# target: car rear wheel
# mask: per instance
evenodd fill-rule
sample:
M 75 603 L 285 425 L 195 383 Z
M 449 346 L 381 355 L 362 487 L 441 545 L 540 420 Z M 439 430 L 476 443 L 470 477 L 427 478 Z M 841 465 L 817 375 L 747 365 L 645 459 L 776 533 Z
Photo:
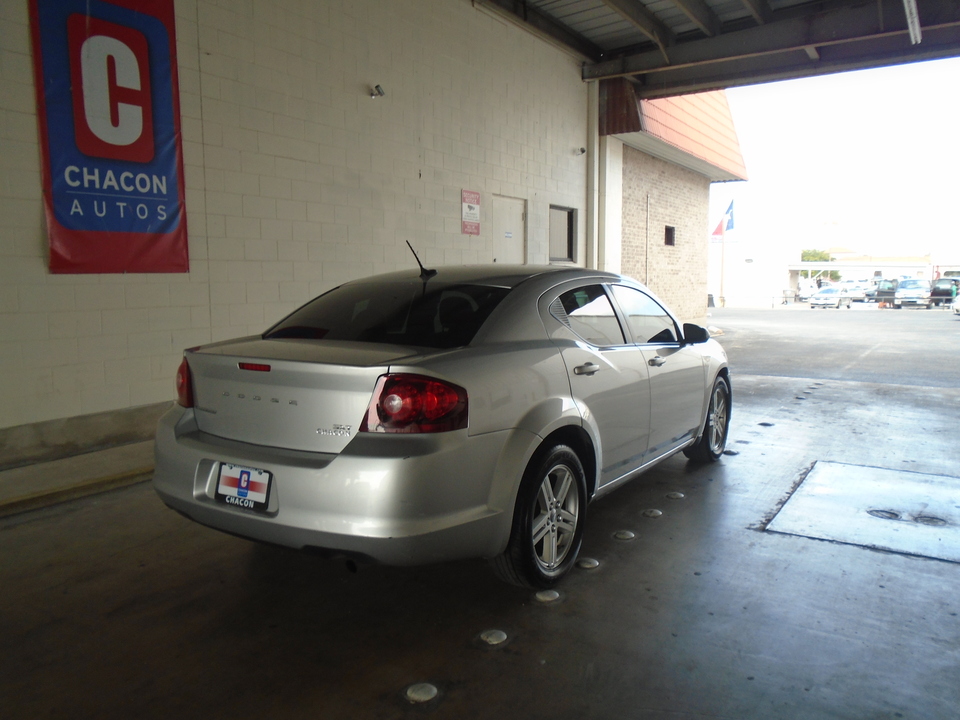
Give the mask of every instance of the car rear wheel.
M 587 499 L 584 471 L 577 455 L 569 446 L 558 444 L 536 454 L 525 471 L 518 494 L 510 540 L 505 552 L 493 560 L 494 569 L 503 580 L 512 584 L 532 588 L 546 588 L 555 585 L 569 570 L 576 560 L 581 544 Z
M 723 455 L 727 441 L 732 405 L 732 401 L 729 384 L 723 376 L 717 376 L 711 394 L 707 417 L 702 435 L 695 444 L 683 450 L 684 454 L 691 460 L 695 462 L 715 462 Z

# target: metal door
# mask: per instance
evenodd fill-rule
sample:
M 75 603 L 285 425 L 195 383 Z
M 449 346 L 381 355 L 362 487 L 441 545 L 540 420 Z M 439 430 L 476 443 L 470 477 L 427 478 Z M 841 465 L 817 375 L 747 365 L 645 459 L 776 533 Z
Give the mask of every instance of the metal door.
M 491 251 L 491 261 L 498 263 L 515 264 L 526 264 L 526 246 L 525 217 L 526 203 L 524 199 L 495 195 L 492 200 L 490 245 Z

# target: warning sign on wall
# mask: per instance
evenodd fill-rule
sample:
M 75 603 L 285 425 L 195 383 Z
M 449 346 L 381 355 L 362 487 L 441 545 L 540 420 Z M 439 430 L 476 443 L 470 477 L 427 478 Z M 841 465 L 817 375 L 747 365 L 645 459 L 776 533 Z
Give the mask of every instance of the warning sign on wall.
M 480 235 L 480 193 L 474 191 L 462 190 L 462 234 L 475 235 Z

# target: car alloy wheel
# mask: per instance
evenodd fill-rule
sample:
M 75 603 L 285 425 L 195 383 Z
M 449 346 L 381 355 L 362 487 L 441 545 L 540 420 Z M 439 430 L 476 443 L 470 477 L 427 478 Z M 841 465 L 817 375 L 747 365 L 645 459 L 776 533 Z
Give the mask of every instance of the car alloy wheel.
M 569 570 L 576 560 L 580 547 L 587 501 L 584 471 L 576 453 L 567 445 L 554 445 L 538 452 L 527 467 L 519 489 L 510 541 L 505 552 L 493 560 L 494 569 L 502 579 L 513 584 L 533 588 L 546 588 L 556 584 Z
M 703 431 L 697 442 L 683 450 L 686 457 L 695 462 L 708 462 L 717 461 L 724 453 L 729 431 L 729 425 L 732 407 L 732 398 L 729 384 L 725 377 L 717 376 L 711 393 L 708 411 Z
M 565 559 L 571 550 L 578 526 L 579 512 L 579 500 L 574 472 L 567 464 L 559 463 L 545 473 L 536 497 L 533 520 L 531 528 L 531 540 L 537 562 L 543 571 L 550 572 L 556 569 Z
M 711 401 L 710 416 L 708 421 L 710 453 L 719 456 L 724 452 L 728 433 L 730 398 L 729 391 L 723 378 L 719 378 L 714 387 Z

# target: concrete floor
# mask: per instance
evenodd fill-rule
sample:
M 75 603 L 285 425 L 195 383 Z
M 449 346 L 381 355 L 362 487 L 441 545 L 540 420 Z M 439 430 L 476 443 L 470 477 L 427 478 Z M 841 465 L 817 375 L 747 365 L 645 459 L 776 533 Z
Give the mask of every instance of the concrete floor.
M 257 545 L 197 526 L 163 507 L 147 483 L 0 520 L 0 717 L 461 718 L 957 718 L 960 710 L 960 564 L 764 529 L 818 461 L 939 475 L 959 507 L 960 323 L 944 313 L 851 311 L 752 311 L 717 310 L 710 322 L 722 328 L 734 371 L 734 416 L 729 455 L 716 465 L 695 468 L 677 456 L 590 507 L 582 555 L 600 560 L 597 570 L 578 569 L 560 586 L 560 600 L 543 604 L 531 593 L 501 584 L 480 560 L 417 569 L 363 568 L 358 574 L 315 557 Z M 416 706 L 404 697 L 408 686 L 426 681 L 440 690 L 435 700 Z M 899 350 L 874 367 L 878 338 L 890 336 Z M 504 631 L 507 642 L 490 647 L 479 636 L 490 628 Z M 614 537 L 622 529 L 636 533 L 631 541 Z

